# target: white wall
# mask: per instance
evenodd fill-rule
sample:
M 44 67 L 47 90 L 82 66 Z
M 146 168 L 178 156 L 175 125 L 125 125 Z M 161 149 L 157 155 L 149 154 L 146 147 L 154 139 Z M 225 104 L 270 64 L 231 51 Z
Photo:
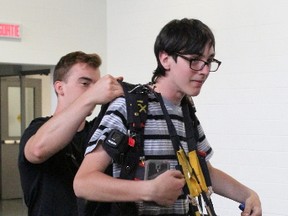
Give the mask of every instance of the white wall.
M 29 0 L 25 1 L 19 0 L 0 0 L 0 6 L 1 10 L 0 23 L 21 24 L 21 40 L 0 38 L 0 48 L 1 52 L 0 59 L 0 63 L 37 65 L 55 65 L 61 57 L 69 52 L 79 50 L 86 52 L 97 52 L 103 59 L 103 63 L 100 70 L 105 74 L 106 68 L 106 0 L 87 0 L 83 1 L 69 0 L 53 0 L 49 1 L 41 0 Z M 51 109 L 47 109 L 43 105 L 43 115 L 51 115 L 54 111 L 56 104 L 56 98 L 53 89 L 51 92 Z M 51 79 L 43 78 L 43 86 L 52 86 Z M 50 101 L 50 97 L 46 96 L 43 102 Z
M 114 0 L 107 0 L 107 50 L 108 72 L 117 75 L 124 75 L 126 80 L 135 83 L 144 83 L 149 81 L 156 64 L 153 49 L 154 41 L 162 26 L 172 19 L 187 17 L 200 19 L 208 25 L 214 32 L 216 39 L 216 58 L 223 62 L 218 72 L 211 74 L 199 97 L 195 98 L 199 117 L 215 153 L 211 161 L 213 165 L 225 171 L 258 192 L 262 199 L 263 215 L 270 216 L 288 215 L 286 208 L 288 201 L 288 133 L 287 129 L 288 117 L 288 99 L 287 95 L 288 79 L 286 60 L 288 56 L 288 38 L 287 17 L 288 1 L 284 0 L 271 1 L 253 0 L 255 1 L 245 0 L 240 1 L 220 0 L 216 1 L 208 0 L 197 1 L 193 0 L 159 0 L 155 1 L 127 0 L 118 1 Z M 214 195 L 214 203 L 217 213 L 222 216 L 240 215 L 237 203 Z
M 252 1 L 208 0 L 197 1 L 193 0 L 144 0 L 87 0 L 83 1 L 67 0 L 58 1 L 30 0 L 25 1 L 15 0 L 0 0 L 1 15 L 0 22 L 21 24 L 23 29 L 21 40 L 0 39 L 0 63 L 54 65 L 62 55 L 75 50 L 99 53 L 103 59 L 102 73 L 108 72 L 115 75 L 124 75 L 126 81 L 137 83 L 149 82 L 156 65 L 153 49 L 154 41 L 162 26 L 172 19 L 186 17 L 197 18 L 209 25 L 215 34 L 217 58 L 223 62 L 218 72 L 211 75 L 199 96 L 195 98 L 199 117 L 215 153 L 211 161 L 213 165 L 227 172 L 257 191 L 262 199 L 263 215 L 268 216 L 288 215 L 285 209 L 288 199 L 288 178 L 287 115 L 288 101 L 287 97 L 288 75 L 286 68 L 288 30 L 287 25 L 287 15 L 288 4 L 287 0 L 265 1 L 256 0 Z M 214 203 L 217 213 L 222 216 L 240 215 L 238 204 L 214 195 Z M 52 98 L 52 111 L 55 103 L 54 91 L 51 91 Z
M 10 63 L 43 64 L 54 65 L 59 59 L 63 55 L 71 51 L 78 50 L 82 50 L 86 52 L 96 52 L 105 57 L 106 53 L 106 2 L 102 0 L 87 0 L 83 1 L 69 0 L 63 0 L 59 1 L 55 0 L 48 1 L 42 0 L 29 0 L 25 1 L 17 0 L 0 0 L 1 13 L 0 22 L 5 23 L 10 23 L 21 24 L 22 30 L 22 40 L 11 40 L 0 39 L 1 54 L 0 61 Z

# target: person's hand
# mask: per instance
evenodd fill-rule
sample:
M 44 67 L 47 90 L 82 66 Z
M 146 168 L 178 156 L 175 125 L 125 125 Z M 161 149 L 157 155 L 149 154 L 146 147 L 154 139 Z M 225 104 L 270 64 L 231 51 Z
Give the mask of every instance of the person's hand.
M 258 196 L 254 191 L 249 198 L 245 201 L 245 208 L 243 212 L 242 211 L 241 216 L 262 216 L 262 211 L 261 204 L 260 200 Z
M 175 202 L 182 192 L 182 188 L 183 188 L 185 184 L 185 180 L 184 177 L 180 171 L 176 170 L 168 170 L 151 181 L 153 182 L 153 187 L 152 192 L 153 196 L 152 200 L 158 204 L 164 206 L 169 206 L 175 203 Z
M 106 75 L 102 77 L 91 87 L 91 88 L 88 94 L 89 94 L 88 97 L 91 97 L 95 99 L 95 103 L 98 104 L 103 104 L 107 103 L 118 97 L 125 94 L 124 93 L 121 84 L 117 81 L 122 81 L 123 79 L 123 77 L 114 77 L 110 75 Z

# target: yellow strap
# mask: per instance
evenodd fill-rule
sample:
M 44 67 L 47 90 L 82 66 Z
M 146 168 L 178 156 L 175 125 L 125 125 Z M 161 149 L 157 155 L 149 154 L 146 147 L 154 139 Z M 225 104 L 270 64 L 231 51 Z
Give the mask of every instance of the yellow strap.
M 189 152 L 188 155 L 190 164 L 192 167 L 196 175 L 201 187 L 202 191 L 207 192 L 208 192 L 208 188 L 206 184 L 205 178 L 203 174 L 197 154 L 196 150 Z
M 177 151 L 177 156 L 179 163 L 182 167 L 183 173 L 191 196 L 193 197 L 197 197 L 201 194 L 202 190 L 206 192 L 208 191 L 208 189 L 206 185 L 205 179 L 203 175 L 201 167 L 198 159 L 196 151 L 192 151 L 188 153 L 189 161 L 188 160 L 186 155 L 183 149 L 179 149 L 181 150 Z

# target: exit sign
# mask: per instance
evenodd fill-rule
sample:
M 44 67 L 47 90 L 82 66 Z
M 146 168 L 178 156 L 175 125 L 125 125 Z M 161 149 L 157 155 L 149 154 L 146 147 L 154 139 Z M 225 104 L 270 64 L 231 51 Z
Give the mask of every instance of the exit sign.
M 0 37 L 11 38 L 15 38 L 19 39 L 21 38 L 20 29 L 20 25 L 18 24 L 10 24 L 0 23 Z

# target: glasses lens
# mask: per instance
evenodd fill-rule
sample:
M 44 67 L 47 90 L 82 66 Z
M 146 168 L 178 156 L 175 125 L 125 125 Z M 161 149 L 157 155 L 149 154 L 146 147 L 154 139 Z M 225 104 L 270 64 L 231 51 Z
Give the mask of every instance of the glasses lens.
M 198 71 L 203 69 L 205 65 L 205 62 L 200 60 L 195 60 L 197 59 L 193 60 L 195 59 L 191 60 L 190 64 L 190 68 L 194 70 Z
M 214 72 L 218 70 L 219 66 L 219 63 L 214 61 L 213 60 L 210 64 L 210 72 Z
M 209 68 L 209 71 L 212 72 L 213 72 L 217 71 L 221 63 L 221 62 L 215 59 L 213 61 L 209 62 L 204 61 L 199 59 L 190 59 L 185 56 L 178 54 L 176 54 L 180 57 L 190 62 L 190 68 L 193 70 L 198 71 L 202 70 L 205 66 L 206 64 Z

